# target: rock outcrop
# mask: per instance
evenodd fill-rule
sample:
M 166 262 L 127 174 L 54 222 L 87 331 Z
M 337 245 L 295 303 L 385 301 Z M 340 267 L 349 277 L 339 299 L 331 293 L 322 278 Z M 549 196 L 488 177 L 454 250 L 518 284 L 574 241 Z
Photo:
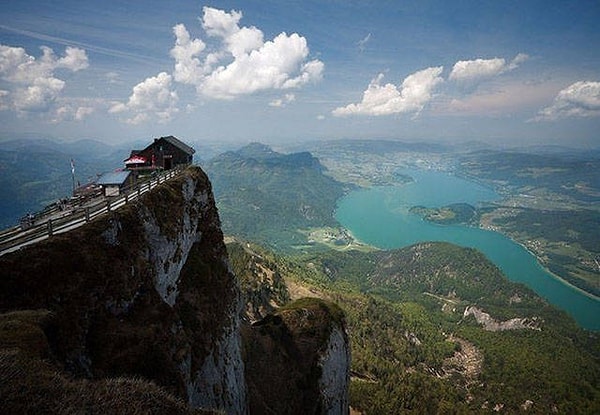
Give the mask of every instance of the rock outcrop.
M 343 313 L 335 304 L 317 298 L 304 298 L 291 303 L 281 308 L 244 330 L 244 340 L 246 360 L 246 377 L 248 384 L 249 406 L 251 413 L 296 414 L 347 414 L 349 410 L 348 388 L 349 382 L 350 350 L 345 328 Z
M 0 312 L 33 309 L 47 309 L 53 316 L 51 328 L 45 331 L 50 361 L 67 375 L 82 379 L 105 379 L 142 377 L 194 407 L 200 407 L 234 413 L 246 413 L 247 403 L 241 347 L 239 312 L 242 306 L 239 288 L 228 264 L 227 255 L 209 180 L 199 167 L 191 167 L 178 177 L 162 184 L 136 201 L 72 231 L 0 257 Z
M 242 313 L 243 325 L 243 341 L 245 353 L 249 406 L 251 413 L 322 414 L 347 414 L 349 409 L 348 389 L 349 383 L 350 352 L 344 315 L 337 305 L 322 299 L 302 297 L 293 302 L 284 279 L 285 265 L 281 268 L 273 254 L 249 243 L 243 243 L 230 238 L 227 246 L 233 270 L 239 279 L 245 306 Z
M 230 265 L 209 180 L 199 167 L 189 167 L 184 173 L 162 184 L 140 198 L 81 227 L 0 257 L 0 413 L 90 413 L 155 414 L 248 413 L 347 414 L 350 354 L 343 313 L 336 305 L 320 300 L 300 300 L 280 308 L 289 298 L 284 282 L 268 261 L 258 264 L 249 256 L 233 256 L 255 267 L 241 279 L 243 290 Z M 253 327 L 248 321 L 261 320 Z
M 464 317 L 473 316 L 478 323 L 482 325 L 484 330 L 490 331 L 518 330 L 523 329 L 540 330 L 540 321 L 537 317 L 527 318 L 515 318 L 504 321 L 499 321 L 495 319 L 489 314 L 474 306 L 467 306 L 463 314 Z

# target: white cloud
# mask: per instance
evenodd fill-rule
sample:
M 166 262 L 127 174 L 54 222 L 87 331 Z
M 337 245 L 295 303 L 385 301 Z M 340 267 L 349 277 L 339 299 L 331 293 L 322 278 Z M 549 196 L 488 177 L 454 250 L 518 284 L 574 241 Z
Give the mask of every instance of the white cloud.
M 74 116 L 75 120 L 80 121 L 84 119 L 86 117 L 92 114 L 95 110 L 93 107 L 80 107 L 76 109 Z
M 285 94 L 284 98 L 276 99 L 274 100 L 269 103 L 269 106 L 276 107 L 284 107 L 289 103 L 294 101 L 295 99 L 295 94 Z
M 89 65 L 88 59 L 85 50 L 77 48 L 71 47 L 67 47 L 65 52 L 65 56 L 61 58 L 57 62 L 57 67 L 64 68 L 74 71 L 78 71 L 84 69 L 86 69 Z
M 173 30 L 176 37 L 176 44 L 170 54 L 175 60 L 174 80 L 178 82 L 195 86 L 199 94 L 218 99 L 231 99 L 237 96 L 264 90 L 297 88 L 307 83 L 320 80 L 324 66 L 320 60 L 307 61 L 309 50 L 306 39 L 295 33 L 289 35 L 281 33 L 273 39 L 265 42 L 263 33 L 256 27 L 240 27 L 239 23 L 243 13 L 236 11 L 227 12 L 209 7 L 203 7 L 202 27 L 208 36 L 216 38 L 221 43 L 217 49 L 208 53 L 201 59 L 202 52 L 206 50 L 206 44 L 200 39 L 191 39 L 189 33 L 183 24 L 176 25 Z
M 58 107 L 52 117 L 51 122 L 56 123 L 67 121 L 81 121 L 94 112 L 95 112 L 95 108 L 90 106 L 74 106 L 70 104 L 65 104 L 65 105 Z
M 208 35 L 211 36 L 226 38 L 239 30 L 238 24 L 242 16 L 241 12 L 233 10 L 229 13 L 225 12 L 225 11 L 205 6 L 203 9 L 203 13 L 202 26 Z
M 384 78 L 382 74 L 372 80 L 368 87 L 364 92 L 362 102 L 355 104 L 350 104 L 344 107 L 339 107 L 332 111 L 332 114 L 336 116 L 344 116 L 356 114 L 367 115 L 386 115 L 398 113 L 414 113 L 418 114 L 423 108 L 432 98 L 433 91 L 437 85 L 444 81 L 440 76 L 443 70 L 442 66 L 438 67 L 433 67 L 418 71 L 406 77 L 399 89 L 395 84 L 388 83 L 382 86 L 380 81 Z
M 539 111 L 538 115 L 534 120 L 539 121 L 550 120 L 554 120 L 571 117 L 589 117 L 600 116 L 600 82 L 592 81 L 580 81 L 570 85 L 559 92 L 555 98 L 553 104 Z
M 456 62 L 449 76 L 449 80 L 460 81 L 475 81 L 495 76 L 505 72 L 513 70 L 528 59 L 528 55 L 521 53 L 519 53 L 512 61 L 508 62 L 503 58 L 466 60 Z
M 176 62 L 173 74 L 174 78 L 177 82 L 193 84 L 197 83 L 201 78 L 204 72 L 198 56 L 207 46 L 199 39 L 195 39 L 191 40 L 189 33 L 183 24 L 179 24 L 173 27 L 173 31 L 176 37 L 176 45 L 171 49 L 170 53 Z
M 362 53 L 366 49 L 366 45 L 369 41 L 371 37 L 371 33 L 368 33 L 366 37 L 357 42 L 358 47 L 360 52 Z
M 48 109 L 50 104 L 54 102 L 64 87 L 65 82 L 59 79 L 52 77 L 47 78 L 37 78 L 28 86 L 24 88 L 17 88 L 13 94 L 13 103 L 15 108 L 19 111 L 43 111 Z
M 134 87 L 127 103 L 114 103 L 108 111 L 112 113 L 130 113 L 131 117 L 127 119 L 127 123 L 136 124 L 154 119 L 162 123 L 170 121 L 174 115 L 179 110 L 176 106 L 178 99 L 177 93 L 171 90 L 172 76 L 164 72 L 160 72 L 157 76 L 148 78 Z
M 87 68 L 89 65 L 87 56 L 84 50 L 68 46 L 63 57 L 57 58 L 52 49 L 48 47 L 42 47 L 42 56 L 37 59 L 27 53 L 24 48 L 0 45 L 0 78 L 6 85 L 2 95 L 3 103 L 0 109 L 13 109 L 20 113 L 33 112 L 46 112 L 50 110 L 66 85 L 65 81 L 55 77 L 55 70 L 64 69 L 75 72 Z

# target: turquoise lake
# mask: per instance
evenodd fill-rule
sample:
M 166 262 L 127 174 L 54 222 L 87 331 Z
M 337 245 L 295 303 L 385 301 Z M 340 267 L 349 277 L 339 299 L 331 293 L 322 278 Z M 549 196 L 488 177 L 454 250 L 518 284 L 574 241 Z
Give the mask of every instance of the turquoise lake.
M 520 245 L 499 233 L 462 225 L 440 225 L 428 222 L 408 210 L 413 206 L 439 207 L 453 203 L 468 203 L 472 205 L 500 199 L 499 195 L 492 190 L 473 182 L 465 180 L 448 173 L 434 170 L 406 170 L 400 172 L 412 176 L 415 181 L 405 185 L 353 191 L 339 201 L 336 216 L 337 220 L 359 240 L 382 249 L 399 248 L 426 241 L 446 241 L 462 246 L 476 248 L 482 252 L 501 269 L 510 280 L 525 284 L 552 304 L 566 311 L 583 327 L 591 330 L 600 331 L 600 302 L 558 279 L 544 269 L 533 255 Z

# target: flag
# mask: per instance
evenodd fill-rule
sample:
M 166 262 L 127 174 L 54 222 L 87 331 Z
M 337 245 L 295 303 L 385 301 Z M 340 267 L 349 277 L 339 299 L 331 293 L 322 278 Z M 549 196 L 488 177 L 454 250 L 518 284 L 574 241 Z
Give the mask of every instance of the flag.
M 72 158 L 71 161 L 71 169 L 73 175 L 75 172 L 74 160 Z

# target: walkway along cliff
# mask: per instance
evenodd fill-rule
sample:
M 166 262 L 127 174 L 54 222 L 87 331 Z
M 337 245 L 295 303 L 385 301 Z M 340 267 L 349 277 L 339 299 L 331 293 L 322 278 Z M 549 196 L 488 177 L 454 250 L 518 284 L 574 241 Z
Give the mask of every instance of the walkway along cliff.
M 260 374 L 268 361 L 244 362 L 241 315 L 243 302 L 237 280 L 231 271 L 209 180 L 199 167 L 189 167 L 184 173 L 160 185 L 137 200 L 67 233 L 58 235 L 0 257 L 0 349 L 0 407 L 0 413 L 7 410 L 43 412 L 70 405 L 71 409 L 86 408 L 86 413 L 104 413 L 118 408 L 119 413 L 196 413 L 193 408 L 222 411 L 232 414 L 248 413 L 249 404 L 245 364 Z M 298 369 L 313 374 L 298 373 L 299 377 L 321 386 L 311 389 L 310 413 L 347 413 L 348 344 L 342 319 L 330 317 L 324 327 L 328 329 L 311 350 L 301 350 L 313 366 Z M 244 336 L 248 342 L 259 342 L 265 328 L 245 327 L 254 335 Z M 298 402 L 288 406 L 304 414 L 301 395 Z M 314 374 L 330 373 L 333 367 L 336 375 L 328 379 Z M 274 386 L 272 397 L 261 395 L 262 400 L 277 399 L 277 390 Z M 268 374 L 274 380 L 288 374 Z M 305 324 L 324 324 L 322 319 Z M 258 349 L 247 345 L 246 350 Z

